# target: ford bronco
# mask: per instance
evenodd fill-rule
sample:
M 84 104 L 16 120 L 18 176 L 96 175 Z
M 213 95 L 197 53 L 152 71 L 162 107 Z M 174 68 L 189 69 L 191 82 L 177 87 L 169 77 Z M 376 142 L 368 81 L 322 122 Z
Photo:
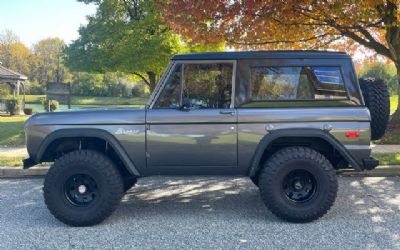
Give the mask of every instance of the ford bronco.
M 43 162 L 54 162 L 44 180 L 44 200 L 51 213 L 62 222 L 74 226 L 88 226 L 102 222 L 115 210 L 125 192 L 133 186 L 138 178 L 156 175 L 225 175 L 248 176 L 259 189 L 263 202 L 277 216 L 290 222 L 308 222 L 319 218 L 325 214 L 333 204 L 337 194 L 338 184 L 335 169 L 352 168 L 358 171 L 369 170 L 377 166 L 378 161 L 370 157 L 371 150 L 370 141 L 383 137 L 389 116 L 389 96 L 385 83 L 377 79 L 357 79 L 351 58 L 346 53 L 321 51 L 255 51 L 251 52 L 234 52 L 183 54 L 174 56 L 151 96 L 147 105 L 141 109 L 130 108 L 90 109 L 36 114 L 26 121 L 25 126 L 29 158 L 24 160 L 24 168 Z

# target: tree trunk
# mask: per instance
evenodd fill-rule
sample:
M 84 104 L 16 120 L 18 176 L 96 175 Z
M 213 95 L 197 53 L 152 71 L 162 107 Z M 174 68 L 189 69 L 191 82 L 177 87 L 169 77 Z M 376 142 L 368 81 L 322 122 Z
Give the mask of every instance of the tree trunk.
M 148 83 L 150 90 L 150 92 L 153 92 L 154 88 L 155 90 L 156 80 L 156 74 L 154 72 L 150 71 L 148 72 L 147 73 L 149 80 L 149 85 Z
M 395 113 L 391 116 L 391 119 L 389 125 L 389 129 L 392 128 L 400 128 L 400 102 L 398 102 Z M 400 62 L 396 62 L 395 65 L 396 65 L 397 73 L 397 94 L 400 98 Z

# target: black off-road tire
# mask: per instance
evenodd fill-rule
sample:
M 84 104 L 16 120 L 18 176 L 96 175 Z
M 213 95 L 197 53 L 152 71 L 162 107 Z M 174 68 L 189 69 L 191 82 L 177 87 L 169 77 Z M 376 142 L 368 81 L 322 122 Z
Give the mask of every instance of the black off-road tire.
M 111 215 L 119 203 L 124 193 L 123 181 L 118 170 L 112 161 L 104 155 L 95 151 L 89 150 L 82 150 L 80 151 L 74 151 L 63 156 L 57 159 L 46 175 L 44 183 L 44 199 L 47 206 L 51 213 L 59 220 L 68 225 L 75 226 L 91 226 L 101 222 Z M 93 184 L 93 189 L 98 191 L 93 197 L 90 203 L 84 205 L 71 203 L 71 196 L 67 196 L 69 185 L 67 189 L 65 184 L 77 181 L 74 176 L 89 176 L 90 180 Z
M 310 148 L 304 147 L 288 147 L 277 152 L 270 157 L 264 165 L 259 176 L 259 186 L 262 199 L 271 212 L 281 219 L 291 222 L 310 222 L 323 216 L 330 209 L 334 202 L 337 194 L 338 186 L 336 173 L 330 162 L 320 153 Z M 315 186 L 308 199 L 300 202 L 292 200 L 285 192 L 286 179 L 299 171 L 308 175 L 312 176 L 315 182 Z
M 388 124 L 390 115 L 390 98 L 387 86 L 383 80 L 374 78 L 362 78 L 364 79 L 359 79 L 360 87 L 362 91 L 363 97 L 366 105 L 370 111 L 371 117 L 371 139 L 376 140 L 380 139 L 384 134 Z

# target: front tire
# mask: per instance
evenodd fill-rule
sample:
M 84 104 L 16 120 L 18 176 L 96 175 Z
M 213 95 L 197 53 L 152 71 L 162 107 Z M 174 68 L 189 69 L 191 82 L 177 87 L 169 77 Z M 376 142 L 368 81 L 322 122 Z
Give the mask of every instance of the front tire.
M 59 220 L 67 225 L 76 226 L 91 226 L 101 222 L 111 215 L 119 203 L 123 195 L 124 191 L 123 181 L 118 170 L 111 160 L 102 154 L 91 150 L 82 150 L 69 153 L 57 159 L 46 175 L 44 183 L 44 199 L 47 206 L 51 213 Z
M 336 197 L 338 186 L 336 173 L 330 162 L 320 153 L 310 148 L 304 147 L 288 147 L 277 152 L 268 159 L 259 175 L 259 186 L 262 199 L 271 212 L 281 219 L 292 222 L 309 222 L 317 219 L 324 215 L 332 206 Z

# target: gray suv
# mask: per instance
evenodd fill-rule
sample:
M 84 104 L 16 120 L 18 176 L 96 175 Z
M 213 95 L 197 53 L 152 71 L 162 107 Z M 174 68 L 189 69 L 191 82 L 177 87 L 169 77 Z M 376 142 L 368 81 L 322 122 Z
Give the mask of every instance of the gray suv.
M 24 160 L 24 168 L 43 162 L 54 162 L 44 181 L 44 200 L 51 213 L 62 222 L 75 226 L 87 226 L 100 223 L 114 211 L 125 192 L 133 186 L 138 178 L 156 175 L 228 175 L 249 177 L 260 190 L 262 200 L 273 213 L 282 219 L 293 222 L 309 222 L 323 216 L 333 204 L 337 193 L 338 184 L 335 169 L 352 168 L 358 171 L 373 169 L 379 162 L 371 157 L 370 139 L 379 139 L 384 133 L 389 115 L 389 95 L 384 83 L 377 79 L 357 79 L 351 59 L 346 53 L 318 51 L 258 51 L 254 52 L 238 52 L 183 54 L 174 56 L 145 108 L 103 109 L 92 109 L 36 114 L 25 122 L 29 158 Z

